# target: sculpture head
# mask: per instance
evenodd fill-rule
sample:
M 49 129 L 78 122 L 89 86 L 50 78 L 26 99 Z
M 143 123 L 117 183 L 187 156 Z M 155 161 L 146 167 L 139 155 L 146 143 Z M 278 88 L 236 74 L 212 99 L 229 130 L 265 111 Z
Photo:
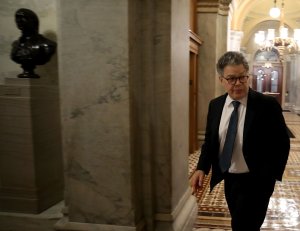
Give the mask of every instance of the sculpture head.
M 17 40 L 12 43 L 11 58 L 14 62 L 22 65 L 23 73 L 19 74 L 18 77 L 23 78 L 39 78 L 39 76 L 33 72 L 37 64 L 38 65 L 42 65 L 48 62 L 55 51 L 56 47 L 56 43 L 46 38 L 42 35 L 38 33 L 39 25 L 39 20 L 37 14 L 31 10 L 23 8 L 19 8 L 15 13 L 15 21 L 17 26 L 22 32 L 22 36 Z
M 16 11 L 15 15 L 15 19 L 17 26 L 23 33 L 28 34 L 37 34 L 39 29 L 39 20 L 37 15 L 32 11 L 28 9 L 24 8 L 20 8 L 20 9 Z

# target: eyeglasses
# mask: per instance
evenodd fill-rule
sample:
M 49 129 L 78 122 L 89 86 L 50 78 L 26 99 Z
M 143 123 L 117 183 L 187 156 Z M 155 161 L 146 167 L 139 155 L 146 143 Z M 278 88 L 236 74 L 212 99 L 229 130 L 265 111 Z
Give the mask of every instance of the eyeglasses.
M 223 78 L 231 85 L 235 85 L 238 79 L 240 83 L 244 83 L 247 82 L 247 81 L 249 77 L 248 75 L 242 75 L 244 76 L 235 77 L 231 76 L 233 77 L 226 77 L 228 78 L 222 77 Z

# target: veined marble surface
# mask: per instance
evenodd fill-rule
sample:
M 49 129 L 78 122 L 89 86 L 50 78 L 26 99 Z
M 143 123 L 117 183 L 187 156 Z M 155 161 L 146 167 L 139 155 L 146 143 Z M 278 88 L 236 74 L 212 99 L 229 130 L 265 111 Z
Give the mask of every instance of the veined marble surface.
M 61 99 L 62 105 L 62 117 L 64 125 L 64 152 L 67 157 L 66 175 L 68 184 L 66 198 L 71 202 L 69 206 L 69 216 L 71 222 L 76 222 L 130 225 L 133 221 L 133 211 L 132 164 L 130 152 L 130 132 L 129 99 L 128 87 L 129 83 L 128 54 L 128 13 L 126 0 L 115 5 L 112 1 L 76 1 L 65 0 L 60 2 L 59 19 L 60 28 L 59 39 L 60 49 L 59 54 L 61 59 L 60 72 L 60 88 L 64 95 Z

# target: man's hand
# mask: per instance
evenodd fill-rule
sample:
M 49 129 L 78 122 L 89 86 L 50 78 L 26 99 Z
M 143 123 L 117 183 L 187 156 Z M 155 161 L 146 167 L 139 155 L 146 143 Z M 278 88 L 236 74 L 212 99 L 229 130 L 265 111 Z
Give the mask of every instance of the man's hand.
M 195 195 L 201 188 L 202 190 L 203 185 L 203 181 L 205 176 L 205 173 L 201 170 L 196 170 L 190 180 L 190 185 L 192 188 L 192 195 Z

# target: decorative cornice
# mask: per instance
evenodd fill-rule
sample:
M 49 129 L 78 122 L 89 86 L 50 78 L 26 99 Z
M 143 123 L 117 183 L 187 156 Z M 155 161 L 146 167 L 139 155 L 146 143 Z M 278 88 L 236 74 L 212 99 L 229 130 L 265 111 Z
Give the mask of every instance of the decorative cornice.
M 218 11 L 218 7 L 219 5 L 218 0 L 198 0 L 197 3 L 197 13 L 217 13 Z
M 197 13 L 218 13 L 218 14 L 227 16 L 228 14 L 229 8 L 229 4 L 230 4 L 232 0 L 198 0 L 197 3 Z
M 230 4 L 232 0 L 219 0 L 219 2 L 220 4 L 229 6 L 229 4 Z

